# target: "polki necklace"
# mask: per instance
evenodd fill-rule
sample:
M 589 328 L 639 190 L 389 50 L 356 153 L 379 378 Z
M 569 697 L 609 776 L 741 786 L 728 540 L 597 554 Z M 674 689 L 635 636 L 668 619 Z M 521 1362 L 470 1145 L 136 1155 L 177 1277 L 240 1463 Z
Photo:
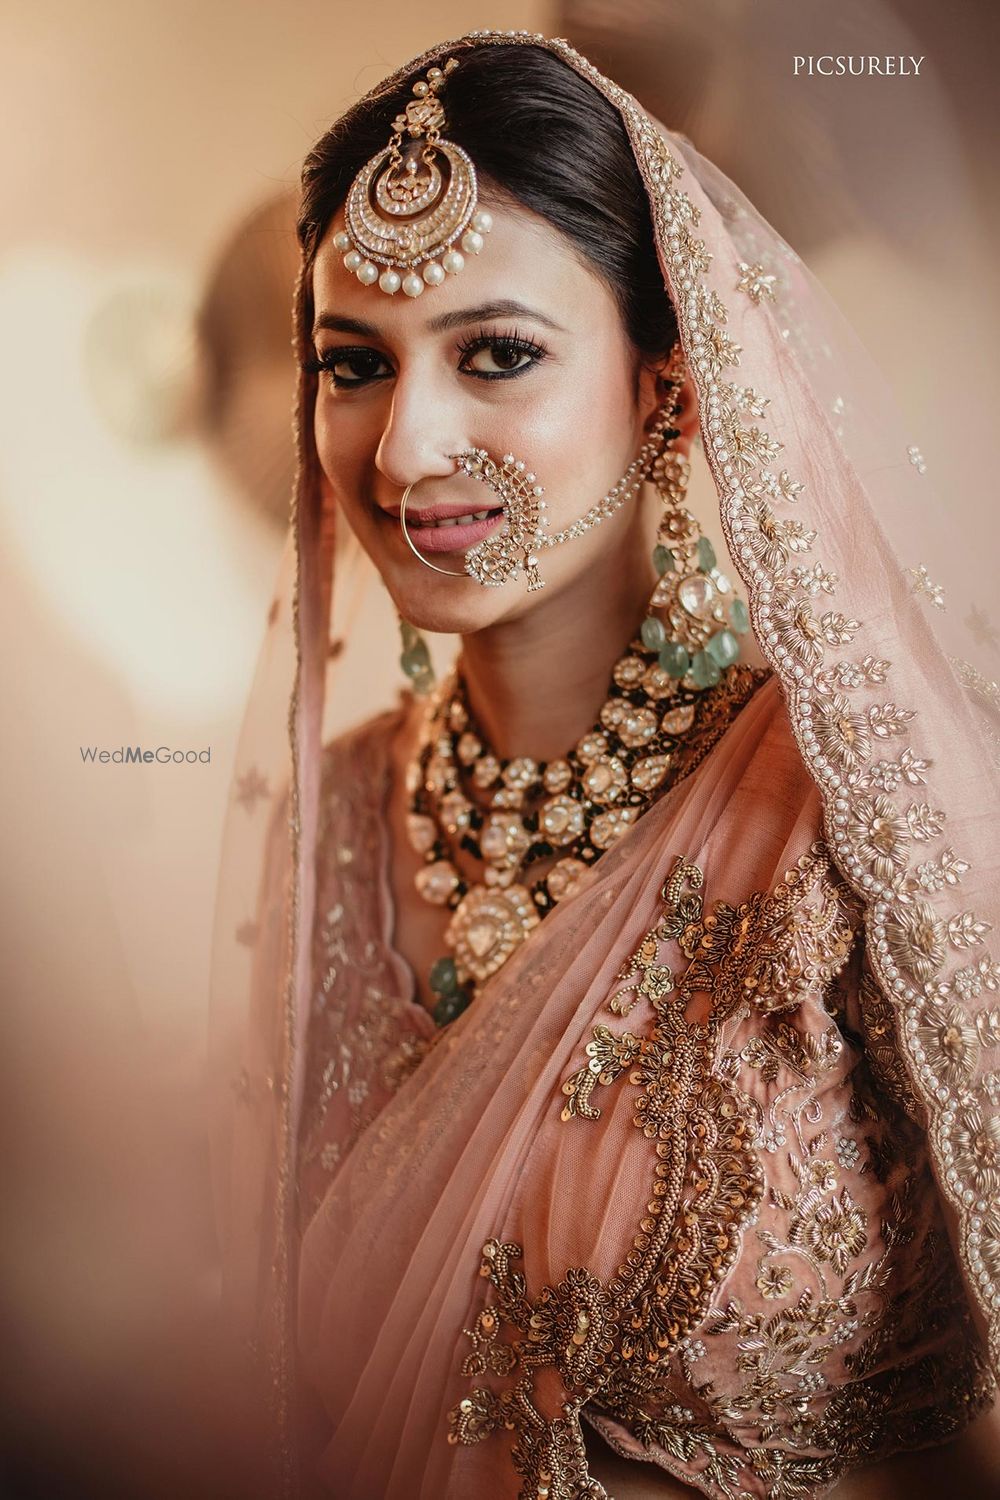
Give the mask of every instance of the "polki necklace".
M 424 861 L 414 880 L 423 900 L 453 912 L 444 936 L 448 951 L 431 966 L 430 985 L 437 998 L 433 1018 L 442 1027 L 463 1011 L 484 982 L 500 969 L 550 910 L 573 893 L 581 876 L 636 823 L 643 813 L 701 760 L 766 675 L 747 666 L 728 666 L 709 691 L 680 681 L 660 665 L 661 646 L 653 649 L 638 637 L 614 666 L 609 694 L 593 726 L 564 757 L 546 762 L 522 756 L 502 760 L 493 753 L 472 718 L 459 668 L 455 668 L 429 703 L 416 757 L 409 767 L 407 830 L 410 843 Z M 474 878 L 463 872 L 472 864 L 478 869 Z

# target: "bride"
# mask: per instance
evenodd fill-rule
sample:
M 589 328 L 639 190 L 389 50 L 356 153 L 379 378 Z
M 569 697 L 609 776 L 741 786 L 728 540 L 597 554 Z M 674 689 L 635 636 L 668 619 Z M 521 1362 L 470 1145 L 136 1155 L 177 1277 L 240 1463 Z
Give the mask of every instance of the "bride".
M 215 978 L 218 1054 L 237 1107 L 219 1132 L 216 1157 L 227 1307 L 252 1338 L 278 1475 L 261 1469 L 260 1492 L 342 1497 L 712 1497 L 927 1494 L 944 1471 L 970 1497 L 997 1482 L 995 1376 L 1000 1364 L 1000 969 L 985 943 L 997 902 L 997 692 L 940 606 L 978 563 L 935 505 L 880 383 L 800 261 L 721 174 L 561 41 L 479 32 L 405 67 L 340 119 L 306 159 L 300 214 L 298 477 L 289 550 L 243 735 L 220 895 Z M 379 713 L 380 597 L 397 613 L 407 691 Z M 703 447 L 723 535 L 686 488 L 696 439 Z M 336 723 L 351 680 L 367 705 L 359 724 Z M 435 675 L 436 637 L 459 637 L 456 658 Z

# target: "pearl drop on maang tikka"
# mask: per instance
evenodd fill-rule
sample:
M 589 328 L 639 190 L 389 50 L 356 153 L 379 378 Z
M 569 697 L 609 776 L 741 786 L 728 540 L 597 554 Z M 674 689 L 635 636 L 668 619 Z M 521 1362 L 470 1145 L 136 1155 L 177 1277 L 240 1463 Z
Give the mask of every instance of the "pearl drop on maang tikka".
M 414 97 L 395 120 L 389 145 L 370 159 L 353 180 L 345 206 L 345 229 L 335 234 L 333 244 L 342 253 L 344 267 L 364 285 L 376 285 L 390 297 L 400 290 L 412 299 L 463 270 L 466 255 L 479 255 L 493 223 L 490 213 L 478 208 L 478 181 L 472 161 L 460 147 L 439 137 L 446 118 L 438 94 L 459 62 L 451 57 L 442 68 L 434 67 L 412 86 Z

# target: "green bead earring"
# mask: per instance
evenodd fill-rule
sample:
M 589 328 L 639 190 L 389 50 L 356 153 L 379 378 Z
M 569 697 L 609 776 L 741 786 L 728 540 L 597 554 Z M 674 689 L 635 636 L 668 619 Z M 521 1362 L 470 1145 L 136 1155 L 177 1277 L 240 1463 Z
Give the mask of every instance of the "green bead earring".
M 417 628 L 400 616 L 399 621 L 401 640 L 400 666 L 417 696 L 426 696 L 432 691 L 436 680 L 427 643 L 423 635 Z
M 651 560 L 658 580 L 650 602 L 650 612 L 641 627 L 642 642 L 648 650 L 657 652 L 661 669 L 675 680 L 703 690 L 719 683 L 723 671 L 737 661 L 741 652 L 738 636 L 750 630 L 746 605 L 734 594 L 731 582 L 719 568 L 714 548 L 684 504 L 690 469 L 689 462 L 673 449 L 673 432 L 653 466 L 651 476 L 665 506 Z

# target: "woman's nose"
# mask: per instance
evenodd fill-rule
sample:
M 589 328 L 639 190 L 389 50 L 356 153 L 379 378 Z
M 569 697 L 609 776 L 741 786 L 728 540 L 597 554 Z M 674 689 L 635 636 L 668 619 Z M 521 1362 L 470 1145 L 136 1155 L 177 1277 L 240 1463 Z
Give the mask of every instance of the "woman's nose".
M 469 445 L 458 431 L 455 416 L 444 393 L 434 388 L 431 379 L 415 373 L 396 376 L 388 417 L 375 456 L 375 467 L 389 482 L 402 488 L 426 478 L 451 476 L 455 471 L 455 462 L 451 456 Z

